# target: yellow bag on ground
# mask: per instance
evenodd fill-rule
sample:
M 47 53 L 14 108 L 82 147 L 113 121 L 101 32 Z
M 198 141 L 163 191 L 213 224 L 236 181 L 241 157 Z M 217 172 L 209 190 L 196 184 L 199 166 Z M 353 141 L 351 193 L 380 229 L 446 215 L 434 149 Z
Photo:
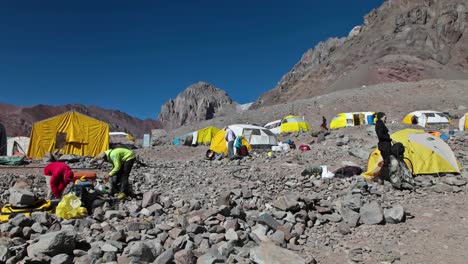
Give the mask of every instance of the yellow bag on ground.
M 81 201 L 76 195 L 72 194 L 68 194 L 64 196 L 63 196 L 62 200 L 61 200 L 56 208 L 56 215 L 64 219 L 78 218 L 82 218 L 83 216 L 87 214 L 87 210 L 85 207 L 81 207 L 82 202 Z

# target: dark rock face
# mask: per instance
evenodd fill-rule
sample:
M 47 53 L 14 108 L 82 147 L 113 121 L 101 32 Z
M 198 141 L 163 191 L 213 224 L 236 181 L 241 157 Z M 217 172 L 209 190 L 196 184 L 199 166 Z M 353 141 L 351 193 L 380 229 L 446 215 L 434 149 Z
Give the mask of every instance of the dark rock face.
M 385 82 L 407 82 L 433 78 L 450 79 L 468 79 L 468 65 L 466 44 L 468 40 L 468 6 L 464 0 L 422 1 L 397 0 L 384 2 L 382 6 L 368 14 L 363 25 L 355 27 L 350 33 L 348 37 L 340 38 L 331 38 L 326 41 L 318 43 L 315 48 L 308 50 L 291 70 L 283 76 L 275 88 L 262 95 L 254 104 L 252 108 L 292 101 L 306 97 L 311 97 L 336 91 Z
M 190 86 L 176 97 L 174 100 L 170 100 L 161 107 L 161 111 L 158 118 L 163 124 L 165 129 L 173 129 L 192 122 L 212 119 L 224 106 L 234 104 L 233 100 L 227 95 L 225 91 L 221 90 L 210 84 L 205 82 L 199 82 Z

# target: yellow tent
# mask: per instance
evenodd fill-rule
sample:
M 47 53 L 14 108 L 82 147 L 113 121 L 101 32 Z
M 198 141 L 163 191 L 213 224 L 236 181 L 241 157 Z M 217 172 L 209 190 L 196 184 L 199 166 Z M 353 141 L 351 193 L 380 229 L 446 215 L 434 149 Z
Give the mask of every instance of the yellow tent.
M 76 112 L 71 111 L 42 121 L 37 122 L 33 125 L 30 138 L 30 142 L 28 150 L 28 156 L 35 158 L 42 158 L 48 152 L 52 152 L 59 149 L 63 154 L 73 154 L 83 156 L 96 156 L 109 148 L 109 125 L 106 123 Z
M 228 153 L 227 144 L 225 137 L 226 132 L 223 129 L 218 131 L 211 141 L 210 150 L 212 150 L 217 153 L 223 153 L 227 154 Z M 251 145 L 247 142 L 245 138 L 242 139 L 242 144 L 246 146 L 248 150 L 249 151 L 253 150 L 252 149 Z
M 432 110 L 424 110 L 422 111 L 415 111 L 408 114 L 403 118 L 402 123 L 407 124 L 413 124 L 425 127 L 432 125 L 445 124 L 452 124 L 452 120 L 446 115 L 444 113 Z
M 302 119 L 302 118 L 298 116 L 288 115 L 282 119 L 280 129 L 280 133 L 299 132 L 304 131 L 309 131 L 309 124 Z
M 344 127 L 353 126 L 363 125 L 366 124 L 370 125 L 374 124 L 374 118 L 375 112 L 351 112 L 349 113 L 340 113 L 335 116 L 330 123 L 330 128 L 332 129 L 336 129 Z
M 211 143 L 212 139 L 212 138 L 221 130 L 213 126 L 209 126 L 198 131 L 197 136 L 197 144 L 201 144 L 208 145 Z
M 391 137 L 394 140 L 403 144 L 405 148 L 405 152 L 404 157 L 409 169 L 412 171 L 413 175 L 445 173 L 460 173 L 461 168 L 451 148 L 442 140 L 422 130 L 412 129 L 403 129 L 392 134 Z M 379 175 L 380 169 L 383 165 L 382 158 L 378 149 L 376 149 L 369 155 L 367 171 L 362 175 L 367 178 L 371 178 Z

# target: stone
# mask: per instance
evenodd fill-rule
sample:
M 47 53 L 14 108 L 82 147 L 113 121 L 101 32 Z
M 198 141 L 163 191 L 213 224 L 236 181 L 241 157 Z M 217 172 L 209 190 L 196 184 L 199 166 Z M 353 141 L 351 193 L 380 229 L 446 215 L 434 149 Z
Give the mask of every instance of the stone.
M 195 259 L 193 254 L 192 251 L 188 250 L 180 250 L 174 254 L 174 260 L 175 264 L 193 264 L 195 263 Z
M 173 239 L 175 239 L 180 236 L 186 233 L 185 232 L 183 229 L 178 228 L 174 228 L 168 232 L 169 236 Z
M 145 221 L 140 221 L 142 222 L 131 222 L 127 224 L 126 229 L 129 231 L 133 231 L 148 230 L 154 228 L 153 223 Z
M 196 224 L 191 224 L 186 228 L 186 232 L 188 233 L 192 233 L 197 234 L 204 233 L 206 230 L 207 229 L 203 226 Z
M 324 215 L 324 218 L 331 222 L 339 222 L 343 219 L 342 218 L 339 214 L 335 213 L 330 214 Z
M 360 214 L 354 211 L 353 210 L 343 206 L 341 203 L 338 203 L 337 208 L 338 213 L 340 214 L 343 219 L 348 225 L 350 227 L 356 227 L 359 223 L 360 218 Z
M 109 220 L 113 218 L 117 218 L 121 219 L 125 217 L 126 215 L 124 211 L 112 210 L 107 210 L 105 213 L 105 219 L 109 219 Z
M 224 234 L 218 234 L 214 233 L 216 234 L 210 234 L 209 239 L 210 244 L 216 244 L 224 240 L 225 236 Z
M 95 263 L 96 259 L 93 257 L 89 255 L 84 255 L 86 256 L 79 257 L 74 259 L 74 263 L 77 264 L 84 264 Z
M 258 224 L 252 228 L 252 232 L 250 233 L 251 237 L 253 234 L 252 240 L 253 238 L 256 242 L 267 241 L 270 239 L 266 236 L 267 230 L 268 232 L 268 227 L 260 224 Z
M 146 208 L 156 203 L 158 203 L 159 199 L 159 193 L 152 191 L 148 191 L 143 194 L 142 205 L 140 205 L 144 208 Z
M 277 227 L 281 224 L 269 214 L 264 212 L 260 214 L 257 220 L 259 223 L 265 225 L 274 230 L 276 230 Z
M 285 242 L 285 233 L 283 231 L 279 230 L 278 230 L 270 236 L 270 240 L 274 243 L 279 246 L 283 245 Z
M 117 258 L 116 253 L 114 252 L 105 252 L 102 257 L 102 261 L 105 263 L 110 263 L 114 262 Z
M 231 229 L 228 229 L 225 235 L 225 239 L 228 241 L 235 241 L 239 240 L 239 238 L 236 232 L 233 228 L 229 228 Z
M 118 252 L 118 248 L 115 246 L 111 244 L 107 243 L 106 243 L 101 246 L 101 250 L 104 252 Z
M 405 213 L 404 208 L 400 205 L 396 205 L 389 209 L 384 209 L 384 215 L 386 223 L 396 224 L 399 223 L 403 222 L 405 219 Z
M 217 263 L 218 259 L 215 255 L 214 257 L 211 253 L 206 253 L 202 255 L 197 259 L 197 260 L 196 264 L 213 264 Z
M 366 204 L 361 208 L 360 213 L 360 220 L 363 224 L 372 225 L 379 224 L 383 222 L 384 218 L 384 216 L 381 208 L 377 201 L 373 201 L 371 202 Z
M 35 194 L 30 191 L 25 189 L 15 188 L 14 187 L 9 189 L 10 194 L 9 198 L 9 202 L 12 206 L 19 207 L 24 207 L 33 206 L 36 199 Z
M 230 205 L 230 201 L 231 191 L 225 191 L 220 194 L 218 198 L 217 203 L 218 206 L 222 206 L 223 205 L 228 206 Z
M 302 264 L 306 264 L 305 260 L 297 254 L 289 250 L 284 249 L 271 243 L 262 242 L 259 246 L 254 247 L 250 251 L 250 260 L 257 264 L 282 264 L 287 263 Z
M 349 226 L 344 222 L 340 222 L 342 223 L 338 224 L 338 229 L 339 233 L 343 234 L 341 235 L 346 235 L 351 233 L 351 230 Z
M 174 253 L 172 248 L 169 249 L 165 251 L 160 255 L 159 255 L 153 263 L 154 264 L 170 264 L 174 258 Z
M 27 247 L 28 256 L 32 258 L 39 254 L 44 254 L 50 256 L 54 256 L 63 253 L 68 254 L 72 254 L 75 247 L 75 233 L 67 231 L 59 231 L 55 232 L 51 232 L 40 236 L 38 242 L 34 243 Z
M 288 193 L 288 194 L 280 196 L 274 201 L 273 206 L 283 211 L 295 211 L 299 209 L 299 205 L 298 200 L 299 196 L 296 194 L 292 193 Z
M 11 257 L 11 253 L 8 246 L 4 245 L 1 245 L 0 248 L 0 263 L 4 263 Z
M 73 259 L 70 255 L 64 254 L 59 254 L 53 257 L 52 258 L 50 264 L 69 264 L 73 263 Z
M 362 195 L 360 194 L 348 194 L 342 198 L 342 200 L 343 206 L 348 208 L 354 211 L 359 212 L 359 211 L 362 206 Z
M 253 197 L 253 195 L 251 191 L 247 186 L 243 186 L 242 189 L 242 197 L 245 199 L 249 199 Z
M 129 253 L 127 254 L 131 257 L 135 258 L 140 262 L 150 262 L 154 261 L 156 257 L 154 256 L 152 250 L 146 243 L 139 241 L 130 246 Z
M 25 216 L 23 215 L 25 214 L 19 214 L 17 215 L 8 221 L 11 223 L 15 226 L 19 227 L 23 227 L 30 226 L 33 224 L 33 220 L 32 222 L 31 219 Z

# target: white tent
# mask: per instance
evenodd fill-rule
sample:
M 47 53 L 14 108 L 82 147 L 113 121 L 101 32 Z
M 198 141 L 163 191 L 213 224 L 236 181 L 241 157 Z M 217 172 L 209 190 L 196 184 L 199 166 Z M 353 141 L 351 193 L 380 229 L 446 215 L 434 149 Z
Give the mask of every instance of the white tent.
M 450 124 L 451 122 L 450 118 L 448 116 L 441 112 L 432 110 L 424 110 L 420 111 L 415 111 L 406 115 L 404 119 L 403 118 L 403 123 L 409 124 L 413 124 L 413 120 L 417 121 L 417 123 L 416 124 L 422 127 L 426 127 L 429 125 L 437 125 Z
M 7 139 L 7 156 L 22 155 L 26 155 L 28 150 L 30 139 L 29 137 L 24 137 L 21 136 L 17 137 L 12 137 Z
M 235 124 L 228 127 L 237 135 L 242 135 L 249 143 L 253 148 L 269 148 L 278 144 L 275 135 L 268 129 L 263 127 L 251 125 L 241 124 Z

